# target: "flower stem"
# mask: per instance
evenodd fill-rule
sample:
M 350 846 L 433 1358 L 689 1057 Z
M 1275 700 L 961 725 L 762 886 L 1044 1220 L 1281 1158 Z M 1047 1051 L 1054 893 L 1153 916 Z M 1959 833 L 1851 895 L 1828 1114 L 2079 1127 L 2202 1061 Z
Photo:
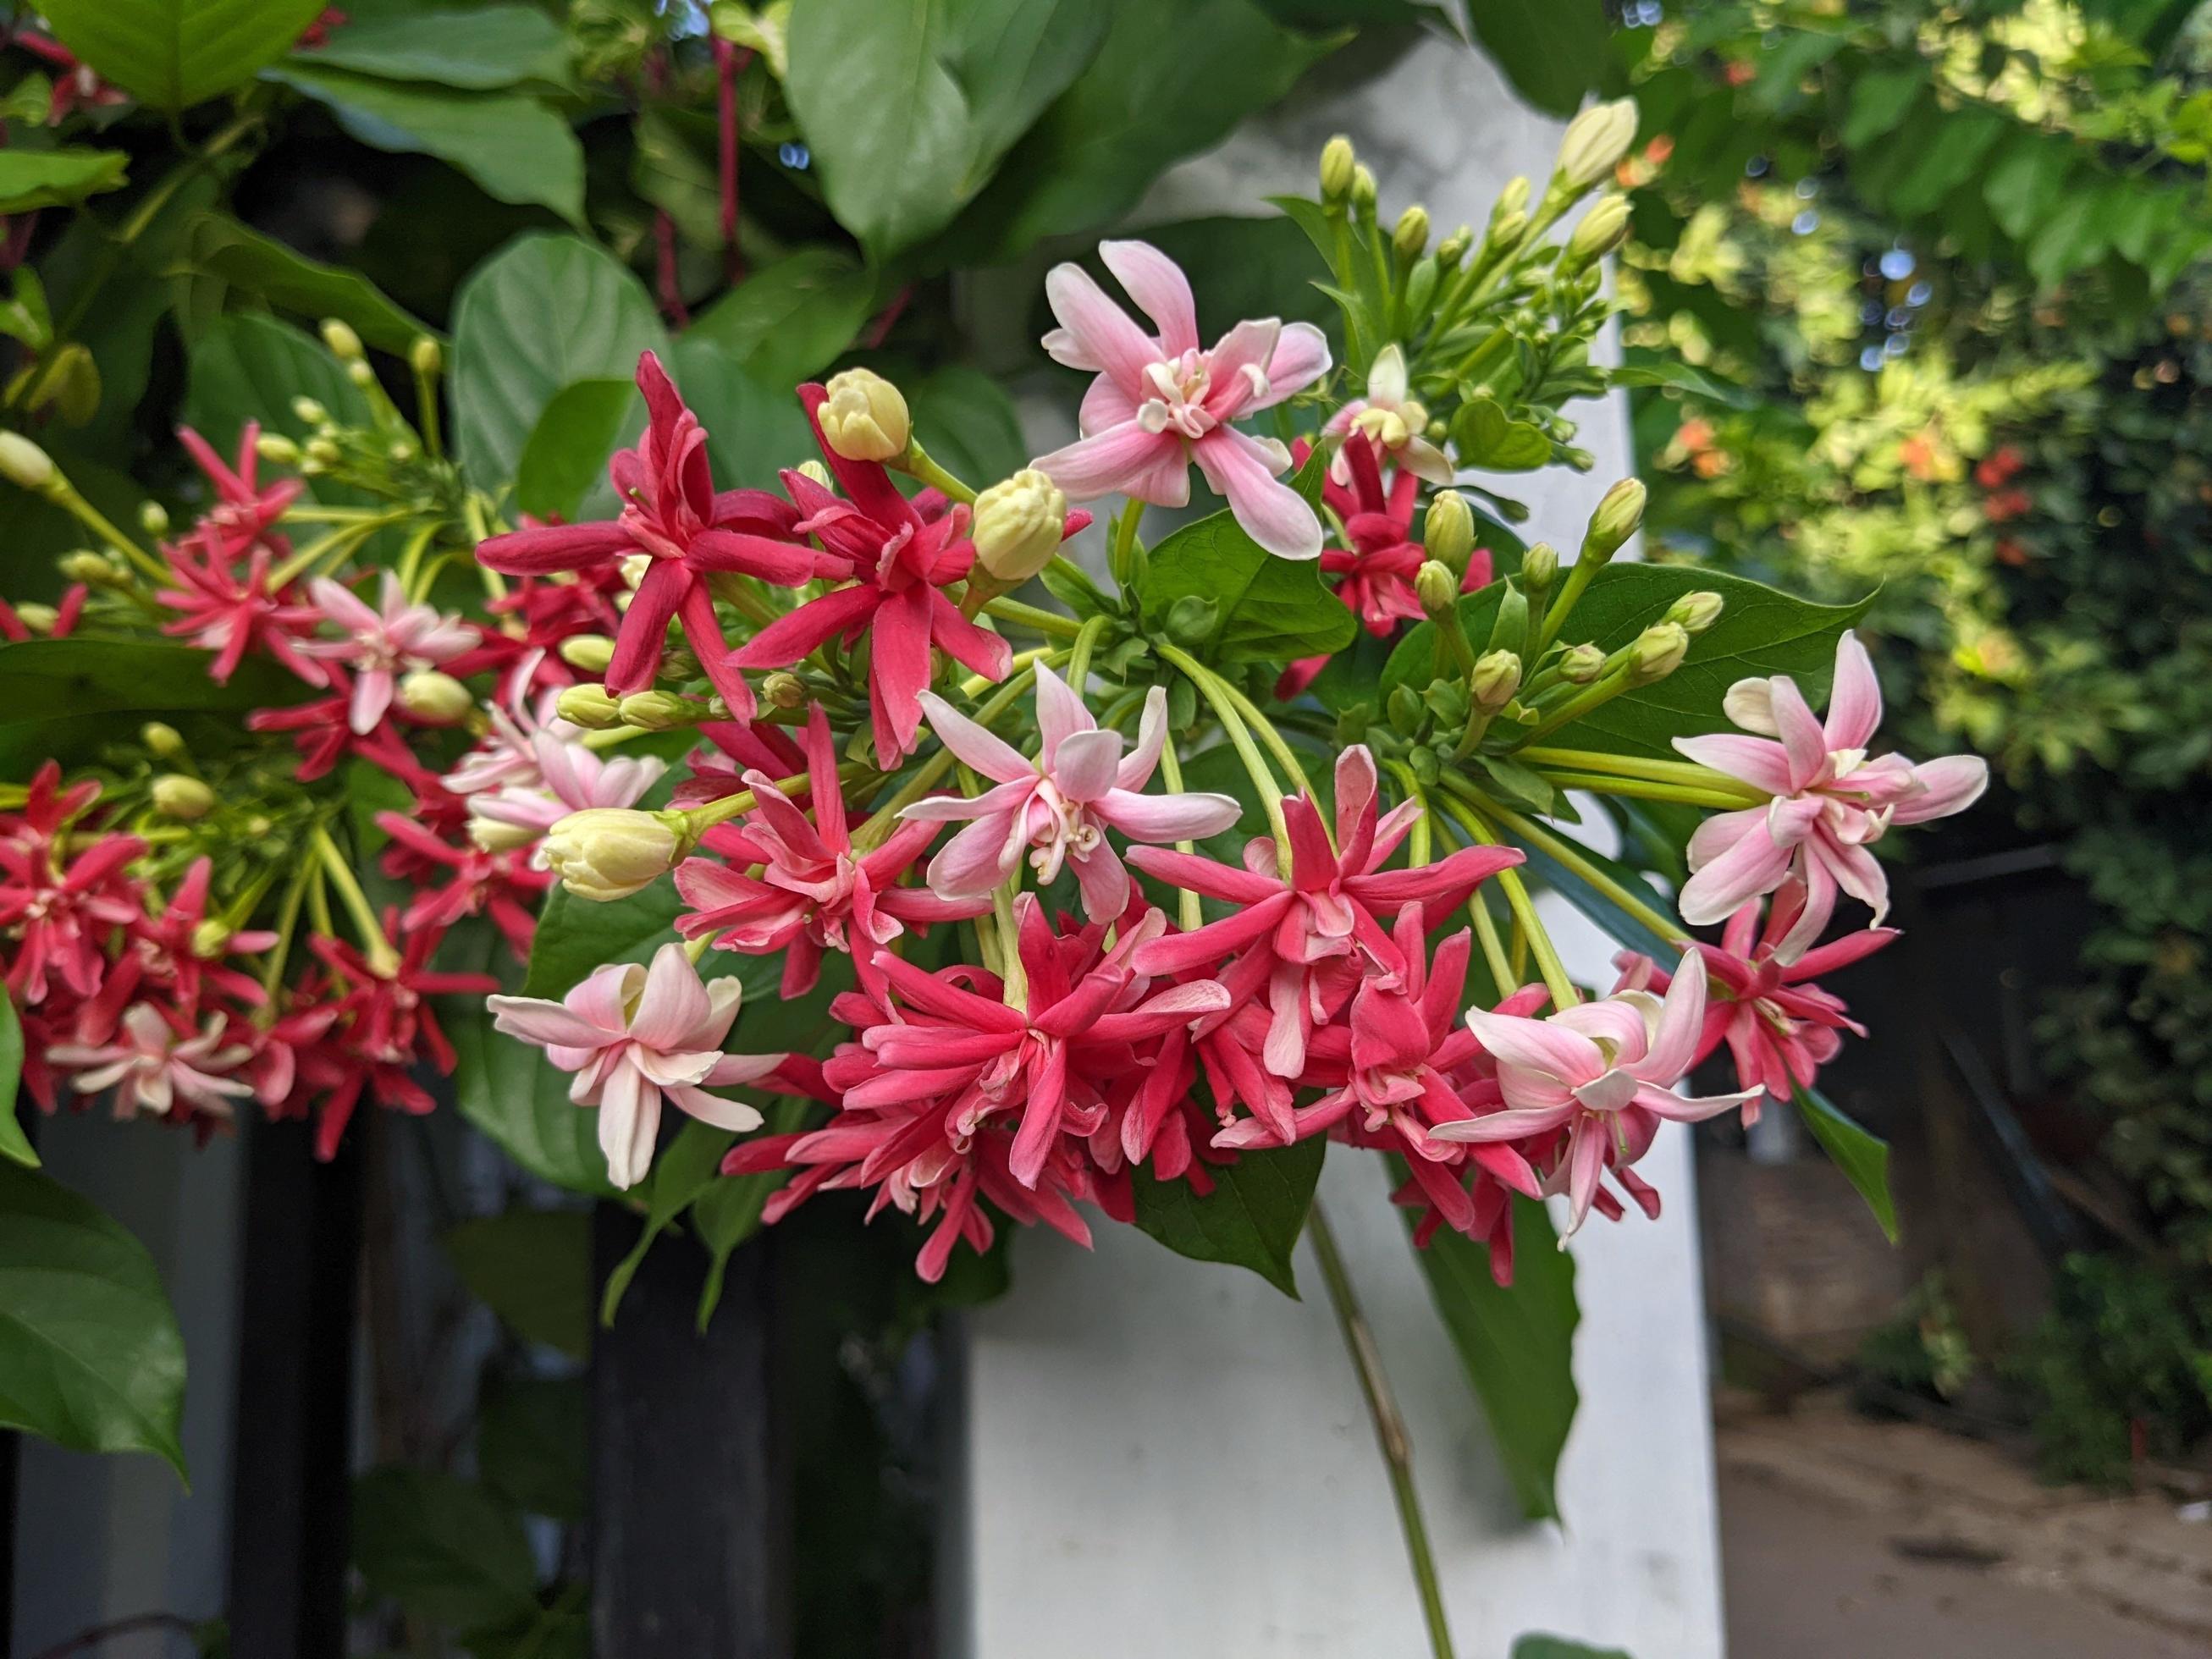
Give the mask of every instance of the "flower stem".
M 360 883 L 326 829 L 319 825 L 313 832 L 313 845 L 327 876 L 359 932 L 371 971 L 388 976 L 398 966 L 400 957 L 387 938 Z
M 1516 869 L 1505 869 L 1496 876 L 1521 934 L 1525 937 L 1540 976 L 1550 993 L 1555 1012 L 1577 1005 L 1581 1000 L 1534 908 L 1533 901 Z M 1498 846 L 1500 838 L 1464 797 L 1474 793 L 1447 780 L 1447 787 L 1457 799 L 1451 801 L 1452 814 L 1475 843 Z
M 1434 1659 L 1453 1659 L 1454 1653 L 1438 1573 L 1414 1481 L 1409 1439 L 1376 1341 L 1359 1304 L 1325 1212 L 1316 1200 L 1309 1213 L 1307 1227 L 1345 1345 L 1360 1382 L 1389 1479 Z
M 906 455 L 890 464 L 927 485 L 933 487 L 954 501 L 973 504 L 977 492 L 945 469 L 929 456 L 920 443 L 910 440 Z
M 1178 928 L 1186 933 L 1196 931 L 1204 922 L 1200 896 L 1192 889 L 1178 889 Z M 1183 780 L 1180 759 L 1172 738 L 1163 744 L 1160 759 L 1162 775 L 1169 791 L 1178 794 L 1183 793 Z M 1186 854 L 1195 854 L 1195 842 L 1185 840 L 1176 843 L 1177 850 Z
M 1184 672 L 1212 708 L 1261 797 L 1275 840 L 1279 868 L 1287 878 L 1291 854 L 1281 788 L 1259 751 L 1230 693 L 1231 689 L 1181 647 L 1161 640 L 1155 646 L 1164 659 Z
M 1631 890 L 1582 854 L 1566 838 L 1557 836 L 1528 818 L 1493 801 L 1486 801 L 1482 810 L 1492 818 L 1595 887 L 1662 939 L 1672 943 L 1686 936 L 1682 925 Z
M 1736 781 L 1711 768 L 1692 762 L 1657 759 L 1594 750 L 1525 745 L 1516 750 L 1516 758 L 1531 765 L 1554 767 L 1584 772 L 1601 772 L 1627 777 L 1725 788 Z
M 1079 634 L 1082 625 L 1072 618 L 1007 598 L 995 598 L 988 602 L 983 608 L 985 613 L 999 620 L 1016 623 L 1051 637 L 1073 639 Z
M 1109 570 L 1117 586 L 1126 594 L 1133 585 L 1136 574 L 1134 564 L 1139 547 L 1138 532 L 1146 504 L 1131 496 L 1116 520 L 1114 541 L 1109 558 Z
M 1731 811 L 1765 805 L 1770 797 L 1745 789 L 1739 792 L 1711 786 L 1694 787 L 1600 774 L 1578 773 L 1540 768 L 1538 774 L 1555 787 L 1580 789 L 1596 794 L 1668 802 L 1721 811 Z
M 1097 641 L 1103 635 L 1109 619 L 1102 614 L 1085 620 L 1078 631 L 1068 664 L 1066 682 L 1079 697 L 1083 696 L 1089 671 L 1090 660 Z

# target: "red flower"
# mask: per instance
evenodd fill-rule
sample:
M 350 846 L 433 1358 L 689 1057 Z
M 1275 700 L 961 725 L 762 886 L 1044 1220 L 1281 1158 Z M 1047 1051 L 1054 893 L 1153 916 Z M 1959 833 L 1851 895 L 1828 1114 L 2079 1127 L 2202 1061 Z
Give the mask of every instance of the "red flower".
M 740 668 L 775 668 L 797 662 L 832 637 L 842 636 L 848 649 L 866 638 L 877 763 L 890 769 L 912 749 L 921 719 L 918 697 L 931 682 L 933 644 L 976 673 L 998 680 L 1011 668 L 1011 651 L 1004 639 L 963 617 L 940 589 L 966 578 L 975 559 L 965 505 L 955 505 L 941 517 L 928 520 L 893 487 L 884 466 L 842 458 L 822 438 L 817 412 L 828 395 L 823 386 L 809 384 L 799 391 L 826 461 L 850 499 L 842 499 L 794 471 L 783 474 L 785 487 L 805 516 L 794 527 L 798 534 L 817 536 L 858 580 L 805 605 L 767 626 L 733 659 Z
M 536 923 L 532 906 L 553 882 L 551 872 L 530 867 L 528 848 L 487 852 L 471 844 L 447 840 L 417 820 L 396 812 L 380 812 L 374 820 L 393 841 L 382 860 L 387 873 L 416 884 L 418 890 L 400 917 L 405 930 L 427 929 L 441 933 L 468 915 L 489 915 L 519 959 L 527 959 Z M 453 878 L 441 887 L 429 884 L 434 870 L 451 870 Z M 460 831 L 467 816 L 463 811 L 454 829 Z
M 16 947 L 6 981 L 19 1006 L 43 1002 L 50 992 L 50 970 L 77 997 L 90 998 L 99 991 L 108 966 L 103 944 L 109 930 L 143 917 L 143 905 L 124 869 L 147 850 L 146 842 L 129 835 L 104 835 L 71 858 L 68 846 L 71 827 L 98 795 L 98 785 L 88 782 L 61 789 L 59 764 L 49 760 L 35 775 L 24 805 L 18 813 L 0 815 L 0 928 L 15 935 Z
M 716 617 L 709 578 L 719 574 L 744 574 L 787 587 L 799 586 L 817 576 L 846 574 L 845 562 L 816 553 L 794 538 L 791 505 L 763 490 L 714 491 L 704 431 L 652 352 L 640 360 L 636 379 L 647 402 L 650 423 L 635 449 L 616 454 L 609 473 L 625 506 L 615 522 L 526 529 L 489 539 L 478 547 L 479 559 L 492 569 L 519 575 L 541 575 L 562 569 L 603 574 L 638 554 L 651 562 L 622 621 L 605 684 L 617 696 L 649 688 L 660 667 L 670 621 L 678 619 L 710 682 L 737 718 L 749 718 L 756 706 Z

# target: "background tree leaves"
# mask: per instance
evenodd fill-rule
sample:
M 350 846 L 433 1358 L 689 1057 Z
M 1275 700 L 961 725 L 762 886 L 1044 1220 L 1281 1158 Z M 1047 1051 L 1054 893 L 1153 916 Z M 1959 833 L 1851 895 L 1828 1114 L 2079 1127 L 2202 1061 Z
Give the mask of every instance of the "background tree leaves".
M 179 110 L 242 84 L 290 46 L 322 11 L 322 0 L 41 0 L 38 9 L 60 41 L 103 77 L 156 109 Z

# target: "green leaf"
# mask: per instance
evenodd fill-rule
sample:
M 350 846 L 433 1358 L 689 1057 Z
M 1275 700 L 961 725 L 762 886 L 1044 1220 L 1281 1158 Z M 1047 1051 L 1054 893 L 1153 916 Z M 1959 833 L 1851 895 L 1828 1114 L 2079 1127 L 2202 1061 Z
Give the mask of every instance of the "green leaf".
M 235 314 L 220 318 L 193 343 L 190 358 L 185 419 L 222 453 L 231 455 L 245 423 L 257 420 L 264 430 L 304 441 L 312 431 L 293 407 L 301 397 L 315 399 L 341 424 L 367 426 L 371 419 L 365 397 L 319 341 L 299 329 L 266 316 Z
M 1012 258 L 1047 236 L 1086 231 L 1110 222 L 1135 204 L 1157 174 L 1176 160 L 1214 147 L 1248 115 L 1280 99 L 1309 66 L 1337 46 L 1342 37 L 1312 40 L 1284 31 L 1249 0 L 1121 0 L 1110 9 L 1111 27 L 1091 66 L 1045 110 L 974 205 L 952 228 L 938 252 L 958 263 L 989 263 Z
M 444 1236 L 445 1248 L 465 1285 L 517 1334 L 581 1360 L 588 1355 L 592 1315 L 591 1214 L 587 1209 L 517 1209 L 458 1224 Z
M 185 645 L 70 638 L 0 644 L 0 777 L 24 781 L 46 759 L 70 765 L 96 757 L 103 744 L 129 738 L 143 721 L 158 717 L 179 725 L 187 715 L 222 716 L 204 724 L 236 732 L 240 716 L 253 708 L 299 702 L 312 690 L 270 661 L 247 660 L 225 687 L 208 678 L 212 654 Z
M 185 1474 L 179 1436 L 185 1376 L 184 1342 L 154 1261 L 132 1236 L 88 1201 L 41 1174 L 0 1161 L 0 1425 L 31 1431 L 71 1449 L 100 1452 L 148 1451 Z
M 1681 940 L 1689 937 L 1689 930 L 1680 927 L 1669 936 L 1663 937 L 1598 887 L 1536 846 L 1508 834 L 1505 839 L 1528 854 L 1527 871 L 1572 904 L 1604 933 L 1626 948 L 1650 956 L 1665 965 L 1680 954 Z M 1668 913 L 1668 901 L 1635 870 L 1584 846 L 1575 849 L 1585 860 L 1662 915 Z
M 957 364 L 940 368 L 906 390 L 915 434 L 931 457 L 978 490 L 1003 480 L 1026 465 L 1030 455 L 1013 403 L 998 380 L 971 367 Z
M 489 91 L 532 80 L 558 84 L 568 80 L 567 42 L 563 32 L 552 18 L 534 5 L 508 4 L 410 12 L 404 15 L 355 18 L 331 34 L 323 46 L 294 53 L 293 62 L 400 81 L 430 82 L 458 88 Z
M 786 390 L 811 378 L 831 363 L 851 343 L 868 315 L 875 289 L 874 278 L 843 255 L 827 248 L 809 248 L 755 272 L 700 315 L 684 337 L 708 341 L 724 349 L 744 371 L 770 389 Z
M 392 1599 L 412 1618 L 465 1630 L 495 1624 L 533 1612 L 537 1606 L 537 1564 L 520 1516 L 512 1504 L 471 1480 L 425 1469 L 387 1467 L 359 1476 L 353 1484 L 351 1552 L 354 1564 L 371 1589 Z
M 1984 198 L 2001 228 L 2015 240 L 2024 240 L 2057 207 L 2073 160 L 2070 141 L 2025 131 L 2009 140 L 1987 171 L 1983 187 Z
M 1542 1204 L 1515 1196 L 1513 1285 L 1501 1289 L 1492 1277 L 1487 1248 L 1442 1227 L 1415 1254 L 1470 1384 L 1491 1425 L 1498 1455 L 1528 1519 L 1560 1519 L 1556 1488 L 1556 1468 L 1579 1401 L 1571 1369 L 1573 1334 L 1578 1321 L 1573 1258 L 1562 1250 Z
M 514 502 L 523 511 L 544 519 L 575 520 L 580 504 L 605 474 L 610 459 L 641 410 L 641 398 L 634 383 L 627 380 L 605 379 L 579 381 L 563 387 L 544 408 L 518 462 Z
M 529 438 L 552 398 L 563 388 L 581 380 L 632 378 L 642 352 L 667 352 L 669 342 L 645 288 L 629 270 L 598 246 L 579 238 L 535 232 L 518 239 L 477 269 L 460 289 L 456 302 L 451 390 L 457 447 L 471 480 L 484 489 L 500 489 L 512 481 Z
M 878 0 L 809 0 L 791 18 L 786 94 L 816 160 L 830 209 L 878 262 L 939 232 L 985 185 L 1002 156 L 1097 52 L 1110 9 L 1083 0 L 924 0 L 886 7 Z
M 1464 465 L 1495 471 L 1528 471 L 1546 465 L 1551 458 L 1552 444 L 1541 429 L 1529 422 L 1511 419 L 1494 398 L 1479 398 L 1467 401 L 1453 421 L 1453 436 Z
M 21 1073 L 24 1055 L 24 1039 L 19 1014 L 4 988 L 0 988 L 0 1157 L 27 1168 L 39 1168 L 41 1163 L 17 1115 Z
M 585 1510 L 587 1481 L 586 1456 L 589 1437 L 588 1402 L 583 1377 L 496 1376 L 488 1380 L 481 1401 L 477 1426 L 477 1466 L 483 1483 L 524 1510 L 562 1521 L 581 1520 Z
M 1553 1636 L 1532 1634 L 1521 1637 L 1512 1648 L 1511 1659 L 1632 1659 L 1625 1650 L 1595 1648 L 1576 1641 Z
M 803 407 L 790 390 L 767 386 L 741 368 L 730 352 L 694 331 L 676 340 L 671 372 L 708 435 L 709 456 L 718 484 L 723 487 L 776 488 L 780 471 L 819 456 Z
M 1860 75 L 1850 83 L 1850 110 L 1838 132 L 1844 147 L 1855 150 L 1893 136 L 1929 80 L 1926 71 L 1918 65 L 1876 69 Z
M 1243 1152 L 1235 1164 L 1206 1167 L 1214 1183 L 1212 1192 L 1200 1196 L 1188 1179 L 1159 1182 L 1142 1165 L 1132 1170 L 1136 1225 L 1179 1255 L 1196 1260 L 1248 1267 L 1294 1299 L 1298 1294 L 1291 1255 L 1311 1204 L 1325 1153 L 1326 1139 L 1316 1135 L 1282 1149 Z
M 1318 562 L 1276 558 L 1259 546 L 1225 509 L 1176 530 L 1152 550 L 1138 589 L 1139 607 L 1148 630 L 1161 631 L 1177 600 L 1194 595 L 1216 605 L 1214 629 L 1208 638 L 1185 647 L 1210 665 L 1254 661 L 1279 663 L 1339 650 L 1350 643 L 1358 626 L 1351 611 L 1321 581 Z
M 577 1106 L 568 1097 L 573 1077 L 552 1066 L 541 1048 L 495 1031 L 491 1017 L 479 1003 L 445 1012 L 444 1026 L 459 1057 L 456 1076 L 457 1104 L 463 1117 L 505 1151 L 523 1169 L 563 1188 L 588 1195 L 610 1196 L 615 1194 L 598 1140 L 598 1111 Z
M 505 92 L 478 92 L 389 81 L 317 65 L 295 57 L 263 76 L 326 106 L 342 128 L 359 142 L 387 152 L 427 155 L 453 166 L 498 200 L 522 205 L 543 205 L 579 227 L 584 222 L 584 159 L 581 146 L 566 119 L 552 107 L 533 98 Z
M 42 151 L 18 148 L 0 151 L 0 213 L 16 214 L 48 207 L 70 205 L 94 195 L 123 186 L 129 155 L 124 150 L 73 147 Z
M 1888 1146 L 1839 1110 L 1820 1091 L 1800 1087 L 1795 1091 L 1795 1103 L 1808 1128 L 1867 1203 L 1888 1240 L 1894 1245 L 1899 1236 L 1894 1204 L 1888 1183 Z
M 185 257 L 193 270 L 214 276 L 276 307 L 315 320 L 333 316 L 350 325 L 369 345 L 403 356 L 416 338 L 436 332 L 391 301 L 366 279 L 352 270 L 315 262 L 222 213 L 209 211 L 196 217 L 187 228 Z
M 322 0 L 41 0 L 38 9 L 60 41 L 103 77 L 156 109 L 179 110 L 241 85 L 292 45 L 323 9 Z
M 1634 387 L 1670 387 L 1689 392 L 1704 400 L 1733 409 L 1750 409 L 1757 404 L 1756 396 L 1669 355 L 1643 347 L 1624 349 L 1622 364 L 1606 372 L 1608 385 Z
M 1599 0 L 1473 0 L 1468 14 L 1477 40 L 1525 100 L 1541 111 L 1560 116 L 1571 115 L 1596 84 L 1596 77 L 1609 57 L 1609 27 Z
M 580 898 L 561 887 L 551 891 L 541 913 L 526 978 L 525 995 L 558 999 L 600 964 L 648 961 L 660 945 L 675 939 L 674 921 L 684 904 L 672 881 L 659 881 L 628 897 L 606 902 Z

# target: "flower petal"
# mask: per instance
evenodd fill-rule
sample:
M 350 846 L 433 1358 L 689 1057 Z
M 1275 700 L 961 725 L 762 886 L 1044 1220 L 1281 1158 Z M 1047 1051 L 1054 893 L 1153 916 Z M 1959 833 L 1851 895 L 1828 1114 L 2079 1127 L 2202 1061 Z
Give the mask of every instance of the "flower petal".
M 1150 244 L 1137 240 L 1102 240 L 1097 248 L 1103 263 L 1154 325 L 1165 356 L 1176 356 L 1200 344 L 1192 289 L 1179 264 Z
M 1194 456 L 1210 484 L 1226 499 L 1237 524 L 1262 548 L 1278 556 L 1295 560 L 1314 560 L 1320 556 L 1323 538 L 1319 519 L 1304 496 L 1277 480 L 1273 453 L 1250 436 L 1231 427 L 1218 427 L 1193 445 Z

